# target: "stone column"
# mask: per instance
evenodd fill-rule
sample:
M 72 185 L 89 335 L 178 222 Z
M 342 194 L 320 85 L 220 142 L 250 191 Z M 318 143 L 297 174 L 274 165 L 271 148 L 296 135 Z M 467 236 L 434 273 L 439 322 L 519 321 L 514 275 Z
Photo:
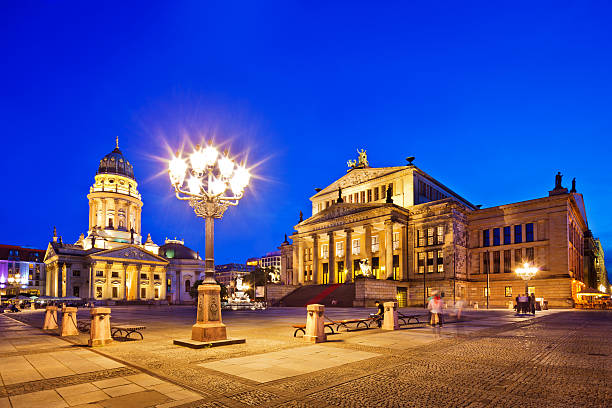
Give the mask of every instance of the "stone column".
M 141 298 L 141 275 L 142 268 L 140 265 L 137 269 L 136 273 L 137 289 L 137 293 L 135 298 L 136 300 L 140 300 Z
M 75 307 L 64 307 L 62 310 L 62 320 L 61 327 L 60 336 L 73 336 L 79 334 L 76 323 L 78 321 L 76 320 L 77 308 Z
M 58 328 L 57 317 L 57 310 L 58 310 L 57 306 L 47 306 L 46 309 L 43 326 L 43 330 L 54 330 Z
M 307 306 L 307 319 L 304 338 L 305 341 L 313 343 L 326 342 L 326 335 L 324 329 L 324 316 L 325 306 L 318 304 L 311 304 Z
M 367 224 L 364 228 L 365 230 L 365 251 L 366 259 L 368 260 L 368 264 L 371 268 L 372 264 L 372 243 L 371 230 L 371 226 Z
M 335 269 L 336 271 L 335 258 L 335 250 L 334 231 L 328 233 L 329 241 L 329 259 L 328 268 L 329 284 L 336 283 L 336 276 Z
M 402 225 L 400 235 L 400 249 L 401 271 L 401 280 L 408 280 L 408 250 L 409 252 L 408 246 L 407 227 L 404 225 Z
M 393 276 L 393 221 L 389 220 L 385 220 L 385 261 L 386 277 L 388 278 Z
M 58 262 L 57 277 L 57 282 L 56 297 L 61 297 L 63 292 L 63 285 L 62 287 L 63 279 L 63 275 L 64 263 L 62 262 Z
M 124 277 L 124 285 L 123 291 L 124 289 L 123 296 L 124 300 L 128 301 L 128 275 L 127 271 L 128 267 L 128 264 L 123 264 Z
M 102 200 L 102 214 L 103 212 L 102 219 L 102 225 L 100 226 L 103 230 L 104 229 L 107 227 L 107 200 L 103 199 Z
M 296 239 L 293 240 L 292 249 L 292 280 L 291 284 L 296 285 L 301 282 L 299 278 L 299 270 L 298 253 L 300 249 Z
M 87 344 L 91 347 L 98 346 L 102 346 L 113 342 L 110 329 L 110 319 L 111 309 L 109 308 L 97 307 L 99 308 L 92 308 L 90 312 L 91 315 L 90 338 Z
M 313 240 L 312 265 L 313 279 L 313 284 L 317 284 L 321 282 L 319 274 L 319 253 L 318 234 L 316 234 L 312 236 Z
M 349 282 L 352 280 L 353 272 L 352 249 L 352 234 L 353 230 L 349 228 L 345 229 L 346 234 L 345 245 L 345 269 L 347 270 L 345 282 Z
M 392 301 L 390 302 L 384 302 L 384 315 L 382 327 L 383 330 L 398 330 L 399 326 L 397 310 L 397 302 Z
M 118 229 L 119 225 L 119 200 L 114 198 L 113 203 L 114 212 L 113 217 L 113 227 L 116 231 Z
M 126 228 L 129 233 L 130 231 L 130 229 L 133 228 L 131 221 L 131 211 L 132 207 L 131 203 L 128 202 L 128 204 L 126 207 Z
M 298 240 L 298 263 L 297 267 L 298 271 L 298 276 L 299 282 L 303 284 L 304 282 L 304 245 L 302 240 Z
M 198 298 L 197 319 L 196 323 L 192 327 L 192 340 L 203 342 L 225 340 L 227 339 L 226 328 L 221 319 L 220 292 L 220 286 L 215 284 L 204 284 L 198 286 Z

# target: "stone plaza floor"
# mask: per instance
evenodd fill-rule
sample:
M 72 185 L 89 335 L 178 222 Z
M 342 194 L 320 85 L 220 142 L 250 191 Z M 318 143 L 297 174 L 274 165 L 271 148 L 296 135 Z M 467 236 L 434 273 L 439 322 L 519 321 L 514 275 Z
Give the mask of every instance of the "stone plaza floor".
M 66 338 L 41 331 L 44 311 L 30 311 L 0 316 L 0 407 L 58 407 L 77 406 L 100 407 L 402 407 L 424 407 L 545 407 L 612 406 L 611 355 L 612 312 L 601 311 L 553 310 L 539 313 L 534 317 L 519 317 L 509 310 L 468 310 L 459 323 L 450 317 L 438 335 L 429 327 L 419 323 L 390 333 L 376 328 L 329 335 L 328 342 L 314 345 L 293 337 L 292 323 L 305 323 L 305 308 L 272 308 L 265 311 L 225 311 L 223 317 L 231 337 L 246 337 L 247 343 L 215 348 L 195 350 L 172 345 L 173 338 L 188 338 L 195 318 L 195 307 L 183 306 L 112 306 L 111 324 L 136 323 L 145 325 L 144 340 L 117 341 L 108 346 L 93 349 L 86 347 L 87 334 Z M 334 320 L 367 316 L 373 309 L 338 309 L 327 309 L 326 315 Z M 88 318 L 88 310 L 79 310 L 78 318 Z M 405 309 L 405 313 L 426 313 L 421 309 Z

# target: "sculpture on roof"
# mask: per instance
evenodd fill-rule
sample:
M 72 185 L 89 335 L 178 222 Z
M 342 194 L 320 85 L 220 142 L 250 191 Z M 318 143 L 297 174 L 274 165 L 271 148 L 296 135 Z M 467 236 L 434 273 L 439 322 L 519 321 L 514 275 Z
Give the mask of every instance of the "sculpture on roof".
M 369 163 L 367 158 L 367 154 L 366 150 L 362 149 L 361 150 L 357 150 L 358 156 L 358 160 L 348 160 L 347 163 L 348 167 L 350 167 L 349 171 L 356 168 L 365 168 L 369 167 Z
M 562 175 L 559 171 L 555 177 L 555 190 L 564 188 L 562 186 Z

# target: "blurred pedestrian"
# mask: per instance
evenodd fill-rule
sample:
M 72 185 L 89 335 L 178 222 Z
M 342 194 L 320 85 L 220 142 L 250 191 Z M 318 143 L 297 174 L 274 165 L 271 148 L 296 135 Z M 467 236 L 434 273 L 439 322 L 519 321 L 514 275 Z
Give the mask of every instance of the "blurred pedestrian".
M 533 292 L 530 297 L 530 302 L 529 302 L 531 314 L 535 316 L 536 306 L 536 300 L 535 295 Z
M 461 318 L 462 310 L 465 304 L 465 301 L 462 299 L 460 299 L 455 302 L 455 311 L 457 320 L 460 320 Z

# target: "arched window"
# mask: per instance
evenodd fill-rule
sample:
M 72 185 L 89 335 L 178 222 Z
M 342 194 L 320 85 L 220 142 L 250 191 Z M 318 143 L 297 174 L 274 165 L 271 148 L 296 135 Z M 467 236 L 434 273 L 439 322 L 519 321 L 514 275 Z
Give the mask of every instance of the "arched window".
M 190 290 L 190 280 L 186 280 L 185 283 L 185 292 L 189 292 Z

